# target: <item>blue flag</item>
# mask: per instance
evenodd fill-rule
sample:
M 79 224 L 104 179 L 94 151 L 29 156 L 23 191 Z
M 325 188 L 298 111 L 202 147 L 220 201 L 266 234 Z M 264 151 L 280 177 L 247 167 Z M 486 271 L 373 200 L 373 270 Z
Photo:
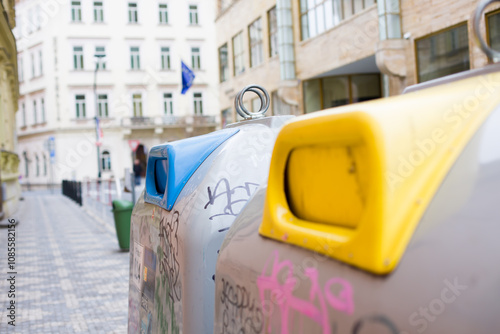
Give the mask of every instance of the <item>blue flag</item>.
M 193 81 L 195 77 L 194 73 L 181 59 L 182 73 L 182 89 L 181 94 L 185 94 L 188 89 L 192 86 Z

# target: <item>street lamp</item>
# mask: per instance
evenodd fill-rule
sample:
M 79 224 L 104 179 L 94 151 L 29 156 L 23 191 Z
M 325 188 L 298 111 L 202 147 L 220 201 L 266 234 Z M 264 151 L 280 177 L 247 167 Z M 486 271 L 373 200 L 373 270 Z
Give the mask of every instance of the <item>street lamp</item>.
M 94 75 L 94 84 L 93 86 L 95 102 L 95 119 L 96 141 L 97 156 L 98 176 L 98 182 L 100 182 L 101 178 L 101 170 L 100 157 L 99 128 L 98 102 L 97 95 L 96 87 L 97 83 L 97 73 L 99 69 L 100 65 L 101 59 L 105 57 L 105 55 L 103 54 L 95 54 L 94 56 L 96 59 L 96 65 Z

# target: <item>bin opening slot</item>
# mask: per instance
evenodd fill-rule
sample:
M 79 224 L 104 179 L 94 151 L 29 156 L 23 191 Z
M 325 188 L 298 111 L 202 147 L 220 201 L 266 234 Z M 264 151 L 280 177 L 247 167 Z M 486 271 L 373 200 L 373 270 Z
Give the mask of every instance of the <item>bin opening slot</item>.
M 167 184 L 168 162 L 167 158 L 163 160 L 156 160 L 155 163 L 155 182 L 156 192 L 162 196 L 165 192 L 165 191 Z

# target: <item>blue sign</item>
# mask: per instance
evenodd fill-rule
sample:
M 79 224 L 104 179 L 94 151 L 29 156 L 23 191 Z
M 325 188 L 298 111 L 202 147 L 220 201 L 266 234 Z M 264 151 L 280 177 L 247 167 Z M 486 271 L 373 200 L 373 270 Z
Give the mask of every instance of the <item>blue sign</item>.
M 50 136 L 48 140 L 49 151 L 50 153 L 50 157 L 53 158 L 55 157 L 55 137 L 51 136 Z

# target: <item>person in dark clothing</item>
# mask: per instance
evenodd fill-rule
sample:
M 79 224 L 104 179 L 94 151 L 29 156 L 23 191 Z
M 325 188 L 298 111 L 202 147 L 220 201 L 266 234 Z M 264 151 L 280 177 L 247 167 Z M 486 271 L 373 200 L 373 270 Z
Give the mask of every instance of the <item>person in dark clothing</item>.
M 141 181 L 141 177 L 143 170 L 139 159 L 137 159 L 134 161 L 133 172 L 134 170 L 135 179 L 135 183 L 136 185 L 140 185 Z

